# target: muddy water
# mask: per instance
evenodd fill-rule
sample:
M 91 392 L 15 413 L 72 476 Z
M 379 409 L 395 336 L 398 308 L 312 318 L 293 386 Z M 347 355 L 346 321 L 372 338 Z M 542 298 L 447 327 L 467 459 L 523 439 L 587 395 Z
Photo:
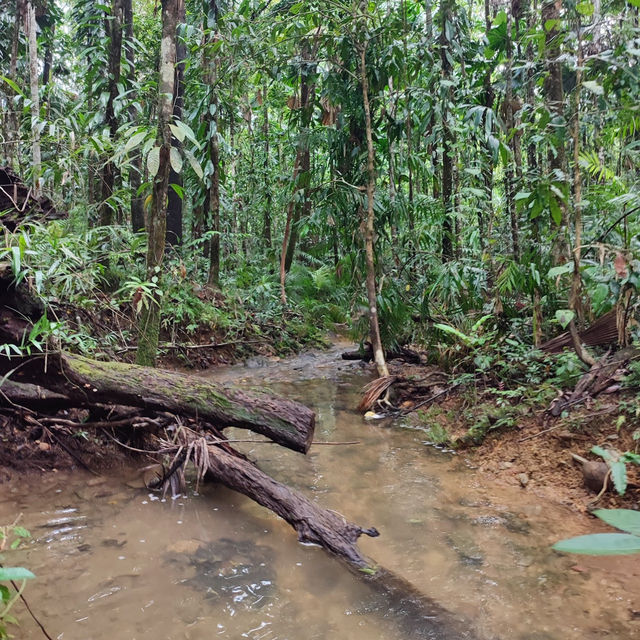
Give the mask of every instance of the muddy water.
M 18 511 L 34 539 L 24 550 L 12 553 L 10 562 L 30 567 L 39 578 L 28 586 L 27 597 L 52 637 L 68 640 L 246 638 L 254 640 L 403 640 L 407 638 L 499 638 L 503 640 L 559 640 L 640 637 L 640 562 L 632 556 L 614 559 L 565 558 L 551 552 L 548 545 L 559 538 L 585 532 L 587 524 L 563 508 L 543 503 L 528 491 L 485 485 L 463 458 L 424 445 L 424 432 L 366 422 L 352 410 L 367 375 L 355 365 L 336 362 L 335 351 L 282 363 L 258 360 L 217 373 L 216 377 L 250 388 L 272 389 L 312 406 L 318 412 L 317 441 L 360 441 L 359 445 L 313 446 L 307 458 L 266 443 L 237 444 L 257 459 L 264 470 L 363 526 L 377 526 L 382 536 L 360 542 L 365 553 L 467 622 L 469 634 L 451 633 L 398 600 L 393 601 L 318 548 L 299 545 L 290 527 L 250 500 L 219 487 L 203 487 L 198 495 L 166 501 L 114 479 L 52 475 L 34 485 L 0 486 L 0 524 L 12 521 Z M 37 638 L 39 631 L 21 607 L 16 608 L 22 624 L 16 638 Z M 239 439 L 258 439 L 237 430 L 230 435 Z

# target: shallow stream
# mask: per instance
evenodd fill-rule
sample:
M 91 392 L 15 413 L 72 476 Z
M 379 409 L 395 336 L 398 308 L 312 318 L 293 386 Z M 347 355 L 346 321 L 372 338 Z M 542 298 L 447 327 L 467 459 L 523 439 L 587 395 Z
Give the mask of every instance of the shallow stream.
M 562 557 L 548 548 L 558 538 L 587 532 L 593 525 L 563 507 L 545 503 L 531 491 L 485 484 L 462 456 L 440 451 L 425 444 L 425 432 L 382 423 L 365 422 L 353 409 L 368 375 L 358 364 L 340 362 L 336 350 L 283 362 L 260 359 L 205 375 L 251 389 L 272 390 L 310 405 L 317 413 L 317 441 L 359 441 L 358 445 L 314 446 L 306 457 L 270 444 L 238 443 L 269 474 L 357 523 L 378 528 L 381 537 L 360 539 L 363 552 L 466 622 L 469 634 L 450 634 L 399 601 L 393 601 L 317 547 L 299 545 L 294 531 L 276 516 L 242 496 L 216 486 L 202 487 L 199 495 L 165 501 L 118 478 L 55 474 L 13 486 L 0 485 L 0 524 L 11 522 L 19 511 L 34 540 L 10 556 L 11 563 L 27 566 L 38 575 L 25 591 L 30 604 L 53 638 L 70 640 L 247 638 L 253 640 L 384 640 L 469 638 L 511 640 L 630 639 L 640 637 L 640 561 L 637 556 L 613 558 Z M 21 606 L 15 607 L 21 622 L 17 639 L 44 637 Z M 233 438 L 257 440 L 256 435 L 233 431 Z

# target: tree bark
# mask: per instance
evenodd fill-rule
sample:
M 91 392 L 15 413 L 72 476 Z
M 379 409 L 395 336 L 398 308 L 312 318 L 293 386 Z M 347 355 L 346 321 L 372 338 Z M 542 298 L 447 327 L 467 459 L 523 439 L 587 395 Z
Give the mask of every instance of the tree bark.
M 448 87 L 445 92 L 445 97 L 442 103 L 442 180 L 441 191 L 444 215 L 442 235 L 442 262 L 449 262 L 453 257 L 453 228 L 451 216 L 452 212 L 453 168 L 453 136 L 449 122 L 449 110 L 448 105 L 451 98 L 451 91 Z M 441 6 L 442 25 L 440 39 L 440 52 L 443 80 L 450 81 L 452 68 L 448 55 L 451 46 L 447 34 L 447 25 L 452 19 L 452 13 L 451 0 L 444 0 Z
M 113 152 L 118 126 L 118 120 L 115 114 L 114 104 L 118 94 L 118 87 L 120 80 L 120 66 L 122 51 L 122 42 L 124 15 L 123 0 L 112 0 L 111 9 L 111 14 L 105 17 L 105 31 L 108 35 L 110 43 L 108 67 L 108 80 L 109 93 L 105 111 L 104 120 L 109 130 L 111 148 L 107 149 L 106 156 L 101 159 L 103 164 L 100 174 L 101 189 L 100 224 L 104 226 L 113 224 L 115 209 L 111 200 L 113 195 L 118 169 L 112 159 Z
M 264 141 L 263 181 L 265 192 L 265 201 L 263 217 L 263 228 L 262 235 L 264 243 L 267 248 L 271 248 L 272 244 L 272 222 L 271 218 L 272 196 L 269 167 L 270 167 L 270 144 L 269 137 L 270 133 L 269 120 L 268 97 L 268 83 L 266 77 L 263 83 L 262 97 L 263 105 L 263 123 L 262 130 Z
M 552 28 L 545 30 L 545 53 L 547 73 L 544 84 L 544 88 L 547 104 L 554 125 L 554 149 L 550 150 L 548 154 L 549 166 L 553 175 L 552 181 L 558 184 L 560 189 L 565 193 L 569 190 L 565 180 L 566 163 L 564 109 L 564 97 L 560 43 L 561 33 L 557 26 L 560 20 L 560 13 L 562 6 L 562 0 L 547 0 L 543 3 L 541 12 L 543 25 L 552 24 Z M 567 223 L 567 206 L 564 198 L 558 199 L 557 204 L 561 212 L 560 220 L 552 220 L 552 227 L 556 233 L 552 249 L 554 264 L 558 265 L 566 262 L 568 258 L 566 237 Z M 554 194 L 550 194 L 549 198 L 555 198 Z
M 37 27 L 35 9 L 31 2 L 27 1 L 25 6 L 24 23 L 24 28 L 28 43 L 29 69 L 30 82 L 31 114 L 32 160 L 33 190 L 36 197 L 40 196 L 42 166 L 40 136 L 40 108 L 37 40 Z
M 223 484 L 232 490 L 240 492 L 272 511 L 291 525 L 297 531 L 299 542 L 317 544 L 358 568 L 370 567 L 371 564 L 359 550 L 356 543 L 360 535 L 365 534 L 372 537 L 379 535 L 376 529 L 364 529 L 349 522 L 337 512 L 324 509 L 295 490 L 289 488 L 274 480 L 249 462 L 231 454 L 219 447 L 208 446 L 208 477 Z
M 142 156 L 139 149 L 134 149 L 131 159 L 131 167 L 129 171 L 129 183 L 131 195 L 130 207 L 132 231 L 138 232 L 145 229 L 144 210 L 143 205 L 144 199 L 142 195 L 138 193 L 142 180 Z M 124 31 L 125 35 L 124 48 L 128 69 L 127 73 L 128 89 L 133 92 L 135 84 L 135 55 L 133 43 L 134 37 L 132 0 L 123 0 Z M 134 125 L 138 119 L 136 107 L 133 100 L 131 100 L 128 109 L 129 124 Z
M 6 147 L 6 156 L 9 167 L 14 170 L 19 170 L 19 154 L 20 134 L 19 117 L 13 100 L 15 92 L 10 85 L 6 90 L 7 94 L 6 137 L 7 142 Z M 20 4 L 21 0 L 16 0 L 14 4 L 15 8 L 15 17 L 12 30 L 11 43 L 11 49 L 9 67 L 9 79 L 15 83 L 17 79 L 18 48 L 20 33 Z
M 219 108 L 217 92 L 217 81 L 218 61 L 211 56 L 210 52 L 206 51 L 205 60 L 207 66 L 208 88 L 209 93 L 208 128 L 207 132 L 209 156 L 213 172 L 211 176 L 208 195 L 210 227 L 211 234 L 209 242 L 209 264 L 207 284 L 213 288 L 219 288 L 220 274 L 220 251 L 221 247 L 220 236 L 221 229 L 220 214 L 220 159 L 218 138 L 219 134 Z M 219 13 L 218 0 L 210 0 L 208 16 L 205 16 L 205 27 L 208 31 L 207 42 L 207 47 L 212 47 L 218 36 L 218 21 Z
M 101 362 L 74 355 L 66 354 L 61 357 L 61 375 L 58 383 L 47 383 L 48 388 L 83 404 L 110 403 L 187 415 L 213 422 L 221 428 L 236 427 L 247 429 L 265 436 L 281 445 L 306 454 L 313 438 L 315 419 L 314 413 L 302 405 L 282 398 L 227 389 L 206 380 L 178 373 L 115 362 Z
M 162 36 L 159 67 L 158 125 L 159 167 L 153 182 L 152 199 L 148 220 L 148 243 L 146 265 L 148 281 L 159 277 L 163 258 L 166 234 L 166 216 L 170 163 L 170 153 L 172 134 L 170 128 L 173 110 L 172 106 L 176 57 L 176 33 L 180 0 L 162 0 Z M 138 337 L 137 364 L 153 366 L 156 360 L 160 323 L 160 311 L 159 300 L 154 296 L 143 309 Z
M 380 377 L 385 377 L 389 375 L 380 334 L 377 306 L 377 295 L 375 277 L 375 254 L 374 245 L 375 223 L 374 201 L 376 176 L 375 171 L 375 157 L 373 143 L 368 81 L 366 63 L 366 42 L 359 44 L 361 85 L 365 120 L 365 126 L 367 145 L 367 183 L 366 187 L 367 203 L 367 211 L 364 223 L 364 235 L 366 270 L 366 285 L 369 308 L 370 336 L 377 372 Z
M 167 210 L 166 242 L 165 247 L 181 245 L 183 233 L 183 197 L 170 185 L 176 185 L 180 189 L 183 185 L 182 177 L 172 166 L 170 167 Z M 182 120 L 183 108 L 184 80 L 184 72 L 186 56 L 186 46 L 182 37 L 176 37 L 176 62 L 174 84 L 173 117 L 177 120 Z M 186 26 L 185 0 L 179 0 L 178 12 L 178 24 Z M 171 146 L 181 151 L 182 143 L 173 135 Z

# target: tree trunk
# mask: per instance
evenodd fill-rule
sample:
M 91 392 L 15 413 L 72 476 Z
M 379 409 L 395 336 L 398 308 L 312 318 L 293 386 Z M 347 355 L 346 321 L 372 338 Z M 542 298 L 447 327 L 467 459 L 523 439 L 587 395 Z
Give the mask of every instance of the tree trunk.
M 6 156 L 9 167 L 14 170 L 19 171 L 20 165 L 19 159 L 20 135 L 19 117 L 13 99 L 16 93 L 9 84 L 6 89 L 7 95 L 6 136 L 7 143 L 6 146 Z M 15 17 L 12 30 L 10 59 L 9 66 L 9 79 L 15 83 L 17 79 L 18 50 L 20 34 L 20 4 L 21 0 L 16 0 L 15 5 Z
M 311 210 L 310 191 L 311 182 L 309 136 L 315 98 L 315 83 L 309 81 L 309 77 L 315 73 L 316 67 L 314 62 L 317 51 L 318 41 L 316 33 L 316 41 L 312 51 L 307 41 L 303 44 L 301 55 L 304 62 L 300 72 L 301 78 L 300 99 L 301 122 L 298 146 L 297 161 L 299 162 L 293 173 L 297 176 L 296 191 L 302 193 L 302 198 L 294 198 L 294 205 L 287 244 L 285 263 L 285 272 L 289 271 L 294 258 L 299 232 L 299 224 L 301 219 L 308 216 Z
M 577 59 L 576 86 L 574 91 L 573 128 L 572 126 L 573 142 L 574 222 L 574 248 L 572 252 L 573 270 L 571 288 L 569 299 L 569 308 L 575 314 L 570 322 L 569 329 L 575 352 L 586 365 L 593 366 L 596 362 L 583 345 L 578 333 L 577 325 L 582 323 L 583 315 L 581 295 L 582 287 L 582 281 L 580 272 L 582 225 L 582 207 L 581 202 L 582 184 L 579 161 L 580 141 L 579 135 L 580 131 L 580 97 L 581 91 L 583 58 L 581 25 L 578 20 L 577 29 Z
M 380 534 L 374 528 L 364 529 L 347 521 L 343 516 L 334 511 L 324 509 L 298 492 L 277 482 L 249 462 L 231 454 L 219 447 L 208 446 L 208 477 L 223 484 L 233 490 L 241 493 L 269 509 L 289 523 L 297 531 L 299 542 L 317 544 L 358 568 L 369 567 L 371 563 L 362 554 L 356 544 L 360 535 L 364 534 L 374 537 Z
M 65 354 L 61 360 L 62 382 L 57 386 L 52 384 L 47 387 L 85 405 L 89 403 L 110 403 L 187 415 L 213 422 L 221 428 L 234 427 L 244 428 L 267 437 L 281 445 L 306 454 L 313 438 L 315 419 L 313 412 L 299 404 L 282 398 L 227 389 L 204 379 L 173 372 L 116 362 L 99 362 L 80 356 Z
M 152 200 L 148 220 L 148 243 L 146 263 L 148 281 L 159 277 L 163 258 L 166 234 L 166 205 L 169 180 L 171 139 L 172 101 L 173 96 L 176 56 L 176 34 L 180 0 L 162 0 L 162 36 L 159 67 L 158 130 L 157 145 L 159 149 L 159 163 L 157 173 L 153 180 Z M 154 296 L 143 309 L 138 337 L 137 364 L 153 366 L 156 358 L 160 325 L 160 311 L 159 300 Z
M 209 159 L 212 165 L 213 172 L 211 176 L 208 195 L 210 226 L 209 254 L 208 287 L 219 288 L 220 270 L 220 234 L 221 230 L 220 217 L 220 167 L 219 144 L 218 140 L 219 108 L 217 93 L 217 74 L 218 60 L 212 57 L 210 51 L 206 50 L 205 61 L 207 66 L 208 88 L 209 93 L 208 128 L 207 132 Z M 208 16 L 205 16 L 205 28 L 208 32 L 206 47 L 210 48 L 218 38 L 218 21 L 219 13 L 218 0 L 210 0 Z
M 505 103 L 505 119 L 506 133 L 512 152 L 512 156 L 505 169 L 505 196 L 506 206 L 510 222 L 512 245 L 512 253 L 514 261 L 518 261 L 520 257 L 518 221 L 514 197 L 514 164 L 516 155 L 515 144 L 516 139 L 514 122 L 512 69 L 513 63 L 512 31 L 513 19 L 511 8 L 507 8 L 507 24 L 506 49 L 507 57 Z
M 441 192 L 444 217 L 442 231 L 442 261 L 447 262 L 453 258 L 452 195 L 453 187 L 453 136 L 449 121 L 449 103 L 451 99 L 451 90 L 447 89 L 442 105 L 442 179 Z M 443 0 L 441 7 L 442 22 L 440 40 L 440 52 L 443 80 L 450 81 L 452 69 L 448 55 L 451 45 L 447 35 L 448 31 L 447 26 L 452 20 L 452 13 L 451 0 Z
M 566 164 L 564 110 L 563 102 L 564 98 L 560 42 L 562 35 L 557 25 L 560 21 L 560 13 L 562 6 L 562 0 L 546 0 L 542 6 L 542 25 L 552 24 L 552 28 L 545 30 L 545 54 L 547 70 L 547 76 L 544 83 L 544 88 L 547 104 L 554 125 L 554 144 L 548 155 L 549 166 L 555 177 L 552 180 L 564 194 L 568 192 L 566 181 L 557 177 L 566 174 Z M 567 228 L 567 207 L 565 198 L 557 198 L 556 203 L 560 211 L 560 218 L 552 220 L 552 226 L 556 233 L 552 249 L 554 264 L 558 265 L 566 262 L 568 258 L 566 234 Z M 556 198 L 555 194 L 550 194 L 549 198 Z
M 112 0 L 111 9 L 111 14 L 105 17 L 105 31 L 108 36 L 110 43 L 108 67 L 108 83 L 109 93 L 105 111 L 104 120 L 109 130 L 111 147 L 106 150 L 106 156 L 102 158 L 103 166 L 100 173 L 101 191 L 100 218 L 100 225 L 107 226 L 113 224 L 115 211 L 112 199 L 118 169 L 112 159 L 113 152 L 118 126 L 118 120 L 115 114 L 114 103 L 118 95 L 120 78 L 120 66 L 122 51 L 122 41 L 124 17 L 123 0 Z
M 24 22 L 24 28 L 28 43 L 29 69 L 30 82 L 31 114 L 32 160 L 33 190 L 36 197 L 40 196 L 41 186 L 41 175 L 42 169 L 40 135 L 40 108 L 37 40 L 37 27 L 35 9 L 31 2 L 27 0 L 25 9 Z
M 364 235 L 366 266 L 366 286 L 369 305 L 370 337 L 376 366 L 379 377 L 389 376 L 380 335 L 377 307 L 377 296 L 375 276 L 375 256 L 374 245 L 375 223 L 374 201 L 376 176 L 375 171 L 375 164 L 368 82 L 366 63 L 366 42 L 359 45 L 361 83 L 365 121 L 365 125 L 367 145 L 367 174 L 368 178 L 366 187 L 367 201 L 367 212 L 364 227 Z
M 131 196 L 130 208 L 131 212 L 131 224 L 133 232 L 138 232 L 145 229 L 143 201 L 144 197 L 138 193 L 142 180 L 142 156 L 139 149 L 135 149 L 132 153 L 131 162 L 131 167 L 129 171 L 129 181 Z M 132 0 L 123 0 L 123 7 L 125 42 L 124 48 L 128 69 L 127 77 L 128 83 L 128 90 L 133 91 L 135 84 L 135 56 L 133 43 L 134 37 Z M 138 119 L 136 107 L 131 99 L 128 109 L 129 124 L 134 125 Z
M 263 85 L 262 95 L 263 107 L 263 125 L 262 130 L 264 141 L 263 181 L 265 193 L 265 201 L 263 219 L 263 228 L 262 235 L 264 243 L 267 248 L 271 248 L 272 244 L 272 222 L 271 218 L 272 196 L 269 167 L 270 167 L 270 150 L 269 137 L 270 131 L 269 127 L 268 98 L 268 83 L 265 77 Z
M 183 227 L 183 197 L 170 185 L 176 185 L 180 190 L 183 185 L 182 176 L 171 166 L 170 170 L 167 209 L 166 248 L 170 246 L 178 246 L 182 245 Z M 184 72 L 186 56 L 186 46 L 183 38 L 176 38 L 176 65 L 174 83 L 173 117 L 177 120 L 182 120 L 184 87 Z M 179 0 L 179 9 L 178 22 L 186 28 L 185 0 Z M 182 143 L 173 135 L 172 140 L 172 146 L 180 151 L 182 150 Z

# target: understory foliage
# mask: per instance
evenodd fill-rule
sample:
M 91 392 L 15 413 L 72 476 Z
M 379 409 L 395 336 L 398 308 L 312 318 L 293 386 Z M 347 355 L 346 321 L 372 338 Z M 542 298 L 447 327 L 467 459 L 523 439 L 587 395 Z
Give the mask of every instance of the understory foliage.
M 572 322 L 579 328 L 619 304 L 632 305 L 640 271 L 638 166 L 640 33 L 637 0 L 609 0 L 560 3 L 396 0 L 388 2 L 337 1 L 188 0 L 171 4 L 178 13 L 165 261 L 145 270 L 145 230 L 162 156 L 157 132 L 161 13 L 152 1 L 25 0 L 0 7 L 0 159 L 68 214 L 67 221 L 25 226 L 6 236 L 2 256 L 49 301 L 90 311 L 87 317 L 70 310 L 77 332 L 58 331 L 62 340 L 92 354 L 131 344 L 136 331 L 119 314 L 135 322 L 149 305 L 160 305 L 165 343 L 202 329 L 233 340 L 263 339 L 280 352 L 319 338 L 327 327 L 348 322 L 361 342 L 368 336 L 370 307 L 365 288 L 365 227 L 368 181 L 372 174 L 377 308 L 383 345 L 420 343 L 453 369 L 535 379 L 546 376 L 529 357 L 524 372 L 512 353 L 528 353 Z M 29 46 L 25 7 L 34 6 L 37 25 L 36 51 Z M 98 342 L 91 334 L 89 318 L 113 316 Z M 369 134 L 373 150 L 374 174 L 367 171 Z

